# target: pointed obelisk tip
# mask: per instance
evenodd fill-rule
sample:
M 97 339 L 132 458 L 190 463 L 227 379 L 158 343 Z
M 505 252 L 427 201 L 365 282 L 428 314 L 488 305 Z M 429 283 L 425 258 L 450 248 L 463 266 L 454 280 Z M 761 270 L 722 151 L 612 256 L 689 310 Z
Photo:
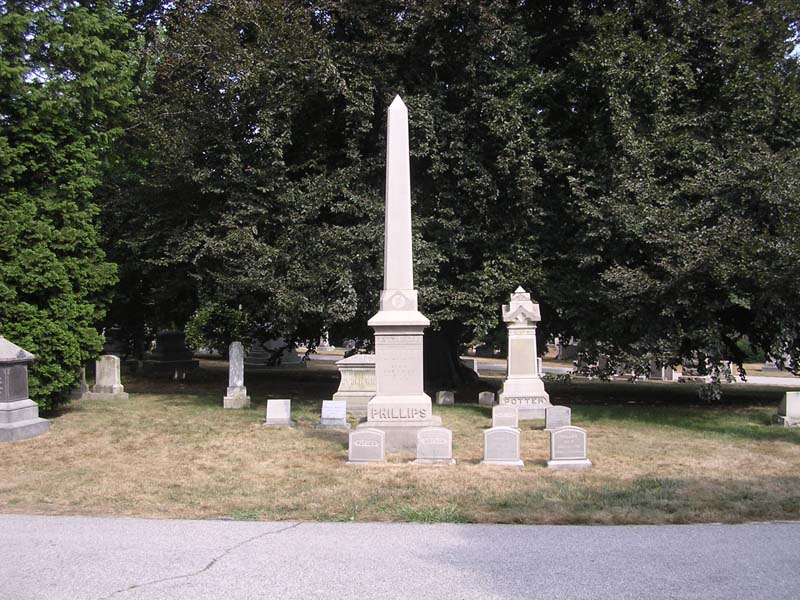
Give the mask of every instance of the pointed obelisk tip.
M 390 110 L 400 108 L 402 107 L 404 109 L 406 108 L 404 103 L 400 96 L 396 95 L 394 99 L 389 108 Z
M 526 291 L 522 286 L 518 286 L 514 293 L 516 294 L 521 293 L 526 293 Z

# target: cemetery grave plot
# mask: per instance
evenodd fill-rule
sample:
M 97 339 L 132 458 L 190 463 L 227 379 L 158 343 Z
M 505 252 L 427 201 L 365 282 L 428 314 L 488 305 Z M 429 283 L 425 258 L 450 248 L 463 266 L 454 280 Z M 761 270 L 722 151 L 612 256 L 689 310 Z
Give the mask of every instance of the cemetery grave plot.
M 301 372 L 289 369 L 249 376 L 246 384 L 253 403 L 250 409 L 223 410 L 221 394 L 229 380 L 226 365 L 207 360 L 189 382 L 166 382 L 162 379 L 125 376 L 126 402 L 77 400 L 49 418 L 52 431 L 29 441 L 0 446 L 0 510 L 8 513 L 118 515 L 166 518 L 355 520 L 529 523 L 656 523 L 723 522 L 800 518 L 800 431 L 769 424 L 783 391 L 753 386 L 730 394 L 734 403 L 721 406 L 699 406 L 686 385 L 609 383 L 547 384 L 553 403 L 572 407 L 572 423 L 587 430 L 592 471 L 574 472 L 547 470 L 548 440 L 543 421 L 521 422 L 521 455 L 525 468 L 483 467 L 483 430 L 491 426 L 491 407 L 475 403 L 433 407 L 453 436 L 453 465 L 413 465 L 414 453 L 387 454 L 387 464 L 358 468 L 347 466 L 347 430 L 319 430 L 321 400 L 332 396 L 339 382 L 335 365 L 313 365 Z M 295 428 L 263 428 L 266 398 L 291 398 Z

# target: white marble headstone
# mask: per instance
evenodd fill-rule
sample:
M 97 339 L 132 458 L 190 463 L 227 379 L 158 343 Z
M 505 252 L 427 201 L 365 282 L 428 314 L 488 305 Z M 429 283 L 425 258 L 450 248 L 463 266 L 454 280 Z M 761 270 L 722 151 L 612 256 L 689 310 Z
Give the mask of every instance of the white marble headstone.
M 291 419 L 291 399 L 270 399 L 267 401 L 266 420 L 266 425 L 271 426 L 293 426 L 294 422 Z
M 358 464 L 374 462 L 385 462 L 385 433 L 381 430 L 370 428 L 357 429 L 350 433 L 349 437 L 348 460 L 347 464 Z
M 321 418 L 319 428 L 350 428 L 350 424 L 346 421 L 346 415 L 347 405 L 346 401 L 323 400 L 322 405 Z
M 454 391 L 439 391 L 436 395 L 436 405 L 454 405 Z
M 493 406 L 495 402 L 495 392 L 484 391 L 486 392 L 480 392 L 478 396 L 478 401 L 479 405 L 486 406 Z
M 564 406 L 551 406 L 546 409 L 546 422 L 545 426 L 546 430 L 555 429 L 571 425 L 571 408 Z
M 516 406 L 510 405 L 495 405 L 492 410 L 492 427 L 518 427 L 518 410 Z
M 582 470 L 591 468 L 592 464 L 588 459 L 587 436 L 585 430 L 572 426 L 566 426 L 556 429 L 550 430 L 550 459 L 547 463 L 548 467 L 553 468 Z
M 484 431 L 484 459 L 481 464 L 522 467 L 524 464 L 520 457 L 520 430 L 512 427 L 494 427 Z
M 452 433 L 449 429 L 442 427 L 428 427 L 420 430 L 417 435 L 417 450 L 415 463 L 420 464 L 455 464 L 455 460 L 452 457 Z

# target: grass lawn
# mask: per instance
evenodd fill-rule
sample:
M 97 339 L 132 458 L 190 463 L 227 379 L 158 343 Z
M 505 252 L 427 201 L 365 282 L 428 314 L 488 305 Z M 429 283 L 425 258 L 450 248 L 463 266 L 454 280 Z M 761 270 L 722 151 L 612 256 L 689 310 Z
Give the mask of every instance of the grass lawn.
M 315 430 L 322 398 L 331 398 L 339 379 L 333 364 L 248 376 L 246 383 L 255 407 L 241 411 L 221 409 L 228 374 L 223 363 L 206 363 L 189 384 L 124 376 L 129 402 L 75 401 L 51 418 L 51 433 L 25 442 L 0 445 L 0 511 L 8 513 L 110 515 L 179 518 L 428 521 L 515 523 L 654 523 L 727 522 L 800 518 L 800 432 L 768 424 L 783 390 L 737 385 L 720 406 L 698 406 L 694 386 L 687 384 L 585 382 L 548 384 L 553 403 L 573 406 L 573 423 L 587 429 L 593 471 L 569 472 L 547 470 L 548 439 L 541 422 L 522 422 L 522 469 L 481 466 L 483 429 L 490 426 L 490 409 L 470 404 L 433 408 L 453 431 L 455 467 L 408 465 L 409 456 L 392 455 L 387 465 L 346 466 L 347 431 Z M 293 398 L 294 429 L 263 428 L 266 398 Z

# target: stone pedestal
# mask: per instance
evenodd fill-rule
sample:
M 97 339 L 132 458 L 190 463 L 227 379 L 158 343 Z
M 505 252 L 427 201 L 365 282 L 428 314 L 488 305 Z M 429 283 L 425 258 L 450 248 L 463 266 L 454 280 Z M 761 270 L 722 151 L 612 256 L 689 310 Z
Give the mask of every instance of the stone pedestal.
M 49 432 L 50 422 L 38 416 L 38 405 L 28 397 L 28 367 L 35 359 L 34 355 L 17 346 L 4 338 L 0 336 L 0 442 L 24 440 Z
M 128 400 L 129 397 L 121 383 L 120 372 L 120 358 L 114 355 L 106 355 L 100 357 L 95 364 L 95 384 L 90 392 L 85 393 L 85 399 L 90 400 Z
M 786 392 L 778 408 L 778 413 L 773 416 L 773 422 L 781 425 L 785 427 L 796 427 L 800 426 L 800 391 L 793 391 L 791 392 Z
M 244 352 L 241 342 L 232 342 L 229 347 L 229 381 L 226 394 L 223 399 L 223 406 L 227 409 L 236 409 L 249 408 L 251 404 L 250 398 L 244 385 Z
M 333 396 L 333 401 L 345 401 L 348 414 L 359 418 L 367 416 L 367 403 L 376 395 L 375 354 L 356 354 L 336 362 L 340 375 L 340 382 L 338 390 Z
M 508 325 L 508 364 L 507 377 L 498 398 L 498 404 L 511 404 L 518 408 L 520 420 L 544 419 L 546 410 L 551 404 L 540 374 L 537 356 L 536 333 L 536 323 L 540 321 L 539 305 L 531 301 L 530 294 L 519 286 L 511 296 L 510 304 L 502 307 L 503 319 Z
M 184 332 L 177 330 L 159 332 L 156 336 L 156 348 L 143 362 L 143 368 L 145 372 L 156 375 L 164 375 L 176 380 L 184 380 L 193 371 L 199 367 L 199 361 L 193 359 L 192 352 L 186 345 Z

